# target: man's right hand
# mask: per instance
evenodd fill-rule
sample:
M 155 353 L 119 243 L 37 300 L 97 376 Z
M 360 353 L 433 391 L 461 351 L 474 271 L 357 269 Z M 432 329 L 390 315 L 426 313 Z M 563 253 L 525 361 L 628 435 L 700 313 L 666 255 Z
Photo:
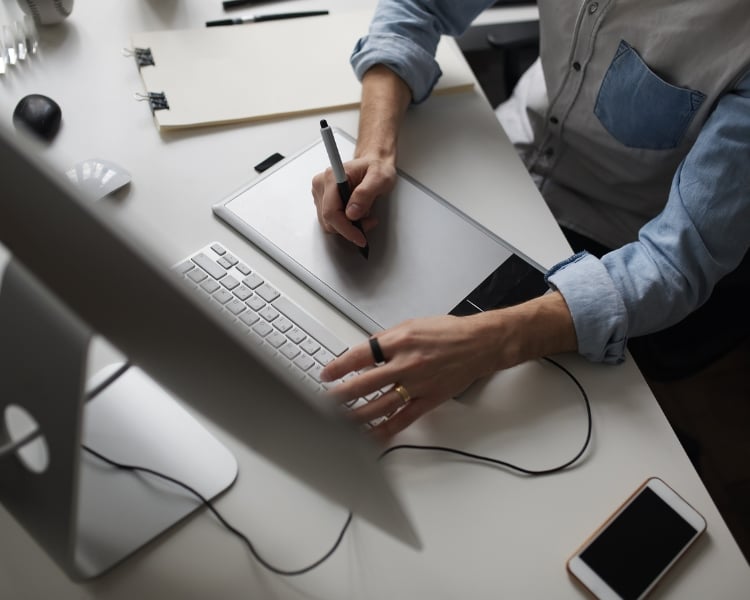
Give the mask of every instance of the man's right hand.
M 370 215 L 370 211 L 377 198 L 391 191 L 396 181 L 396 152 L 399 127 L 411 99 L 411 90 L 393 71 L 382 65 L 376 65 L 366 72 L 362 81 L 362 95 L 358 136 L 354 159 L 344 164 L 352 193 L 345 212 L 331 168 L 313 177 L 312 191 L 320 224 L 326 232 L 339 234 L 359 247 L 364 247 L 367 243 L 365 236 L 352 222 L 359 220 L 365 233 L 377 225 L 376 219 Z
M 378 197 L 391 191 L 396 181 L 396 169 L 392 162 L 379 159 L 358 158 L 344 164 L 352 193 L 345 211 L 343 206 L 332 170 L 328 168 L 325 172 L 315 175 L 312 181 L 312 191 L 319 221 L 323 229 L 329 233 L 336 233 L 360 247 L 364 247 L 367 243 L 365 236 L 358 228 L 353 225 L 353 221 L 360 221 L 365 233 L 377 225 L 377 220 L 370 215 L 370 210 Z

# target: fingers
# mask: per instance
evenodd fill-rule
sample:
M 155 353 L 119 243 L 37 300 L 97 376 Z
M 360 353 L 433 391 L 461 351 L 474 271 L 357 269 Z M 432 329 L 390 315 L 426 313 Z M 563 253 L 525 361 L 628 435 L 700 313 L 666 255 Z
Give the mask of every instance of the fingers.
M 395 169 L 386 167 L 375 161 L 356 159 L 344 164 L 352 191 L 349 201 L 344 208 L 331 168 L 313 177 L 312 192 L 320 225 L 327 233 L 336 233 L 360 247 L 367 245 L 367 239 L 363 232 L 352 223 L 359 220 L 365 233 L 377 225 L 377 220 L 369 215 L 371 208 L 378 197 L 390 191 L 395 181 Z
M 375 364 L 370 347 L 369 342 L 366 341 L 353 347 L 324 367 L 320 374 L 323 381 L 334 381 L 343 377 L 349 373 L 358 371 Z

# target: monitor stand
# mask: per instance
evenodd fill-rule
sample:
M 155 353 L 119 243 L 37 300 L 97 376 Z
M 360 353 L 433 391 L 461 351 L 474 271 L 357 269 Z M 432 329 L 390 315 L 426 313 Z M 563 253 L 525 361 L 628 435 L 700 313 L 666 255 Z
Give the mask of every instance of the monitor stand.
M 10 261 L 0 287 L 0 445 L 14 437 L 7 422 L 9 410 L 29 415 L 41 430 L 43 437 L 0 461 L 0 501 L 73 580 L 99 576 L 201 506 L 200 501 L 182 488 L 152 476 L 113 468 L 82 449 L 82 443 L 115 461 L 155 469 L 190 485 L 209 500 L 230 486 L 237 476 L 237 464 L 232 454 L 171 396 L 138 368 L 132 367 L 87 404 L 83 399 L 87 355 L 92 336 L 88 327 L 17 262 Z M 92 386 L 119 366 L 114 364 L 96 374 Z M 47 458 L 36 466 L 28 461 L 40 453 Z
M 99 395 L 86 404 L 83 416 L 82 444 L 121 464 L 146 467 L 187 484 L 207 499 L 214 498 L 234 482 L 238 471 L 237 463 L 230 451 L 211 434 L 173 397 L 137 367 L 131 367 Z M 79 492 L 75 562 L 85 577 L 92 577 L 107 570 L 167 529 L 203 505 L 200 499 L 180 486 L 150 474 L 127 471 L 112 466 L 84 450 L 80 455 Z M 121 365 L 112 365 L 98 372 L 90 383 L 94 386 Z

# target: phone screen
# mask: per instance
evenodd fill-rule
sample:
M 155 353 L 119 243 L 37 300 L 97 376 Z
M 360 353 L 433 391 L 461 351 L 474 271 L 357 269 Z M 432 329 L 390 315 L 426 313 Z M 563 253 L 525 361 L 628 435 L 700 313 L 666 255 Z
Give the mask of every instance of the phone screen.
M 581 554 L 580 558 L 623 599 L 638 599 L 669 565 L 688 543 L 697 535 L 698 531 L 649 488 L 645 487 L 634 499 L 599 535 Z

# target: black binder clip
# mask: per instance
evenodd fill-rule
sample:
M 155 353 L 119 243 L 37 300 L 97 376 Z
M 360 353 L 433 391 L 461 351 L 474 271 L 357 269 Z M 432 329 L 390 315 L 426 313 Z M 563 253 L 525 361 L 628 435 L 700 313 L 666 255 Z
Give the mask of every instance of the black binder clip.
M 136 98 L 140 101 L 147 101 L 151 109 L 152 113 L 158 110 L 169 110 L 169 105 L 166 98 L 166 94 L 163 92 L 149 92 L 145 94 L 136 93 Z
M 139 69 L 145 66 L 154 66 L 155 64 L 152 53 L 151 48 L 136 48 L 132 49 L 126 48 L 122 50 L 125 56 L 133 56 Z
M 134 57 L 136 61 L 138 68 L 146 66 L 154 66 L 155 64 L 153 57 L 152 52 L 150 48 L 134 48 Z

